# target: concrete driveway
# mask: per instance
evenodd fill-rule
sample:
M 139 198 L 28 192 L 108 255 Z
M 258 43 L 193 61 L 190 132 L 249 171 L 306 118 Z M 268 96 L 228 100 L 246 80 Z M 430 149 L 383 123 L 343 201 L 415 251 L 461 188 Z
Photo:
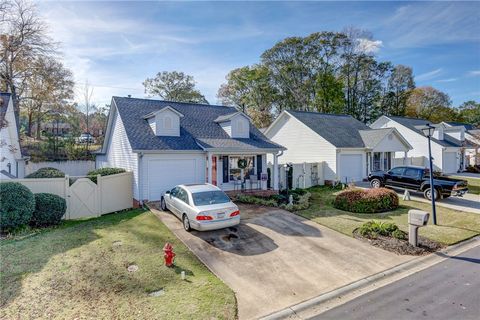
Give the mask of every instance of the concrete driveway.
M 371 246 L 283 210 L 254 206 L 241 205 L 242 222 L 238 227 L 206 232 L 185 232 L 180 221 L 170 213 L 152 209 L 155 214 L 176 234 L 205 265 L 235 291 L 238 301 L 239 319 L 251 319 L 260 317 L 289 306 L 387 269 L 411 259 L 407 256 L 400 256 Z

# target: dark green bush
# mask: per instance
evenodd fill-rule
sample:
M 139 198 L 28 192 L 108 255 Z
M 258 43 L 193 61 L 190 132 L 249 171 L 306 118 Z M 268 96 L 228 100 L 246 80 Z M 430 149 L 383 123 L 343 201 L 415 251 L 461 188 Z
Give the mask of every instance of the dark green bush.
M 389 211 L 397 208 L 399 204 L 399 200 L 397 195 L 394 191 L 384 188 L 379 188 L 377 189 L 369 189 L 365 190 L 361 189 L 348 189 L 338 194 L 335 199 L 333 204 L 335 208 L 346 211 L 358 213 L 373 213 Z
M 0 228 L 2 232 L 10 231 L 28 224 L 32 216 L 32 214 L 35 208 L 35 199 L 33 193 L 26 187 L 19 183 L 13 182 L 2 182 L 0 185 Z
M 97 183 L 97 175 L 105 176 L 122 173 L 126 171 L 125 169 L 121 168 L 99 168 L 101 169 L 96 169 L 89 172 L 88 172 L 87 176 L 89 179 L 95 183 Z
M 65 173 L 55 168 L 50 167 L 46 167 L 38 170 L 26 176 L 25 178 L 56 178 L 65 177 Z
M 35 195 L 35 210 L 29 223 L 34 226 L 48 226 L 55 225 L 59 224 L 66 211 L 66 207 L 67 208 L 65 199 L 57 195 L 48 193 L 39 193 Z
M 399 230 L 397 225 L 393 223 L 381 222 L 374 220 L 372 220 L 365 223 L 359 227 L 358 231 L 363 237 L 372 238 L 372 239 L 376 238 L 380 235 L 382 236 L 399 237 L 399 239 L 403 239 L 404 234 L 403 231 Z

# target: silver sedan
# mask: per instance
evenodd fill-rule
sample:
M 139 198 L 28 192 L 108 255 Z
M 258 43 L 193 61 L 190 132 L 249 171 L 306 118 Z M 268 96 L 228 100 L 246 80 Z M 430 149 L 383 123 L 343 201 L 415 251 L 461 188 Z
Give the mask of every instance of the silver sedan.
M 161 198 L 161 207 L 164 211 L 169 210 L 182 220 L 184 228 L 187 232 L 193 229 L 201 231 L 220 229 L 237 225 L 240 223 L 240 213 L 239 209 L 223 191 L 217 187 L 209 184 L 186 184 L 177 186 L 171 190 L 164 193 Z

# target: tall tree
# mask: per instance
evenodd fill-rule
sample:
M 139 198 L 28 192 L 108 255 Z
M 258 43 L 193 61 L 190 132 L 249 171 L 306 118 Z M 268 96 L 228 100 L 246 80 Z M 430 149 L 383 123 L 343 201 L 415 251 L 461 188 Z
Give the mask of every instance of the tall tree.
M 480 127 L 480 103 L 472 100 L 464 102 L 462 105 L 459 106 L 459 116 L 461 117 L 462 121 L 464 121 L 477 127 Z
M 36 138 L 40 140 L 41 126 L 42 122 L 45 116 L 52 112 L 59 113 L 64 113 L 67 100 L 73 99 L 74 95 L 74 82 L 72 72 L 61 63 L 51 58 L 45 57 L 41 57 L 32 62 L 32 70 L 30 75 L 26 81 L 26 88 L 24 94 L 23 112 L 27 115 L 27 135 L 32 136 L 32 128 L 34 121 L 36 124 Z
M 405 115 L 408 98 L 411 92 L 415 87 L 415 85 L 412 68 L 404 65 L 396 65 L 393 69 L 389 77 L 382 103 L 382 110 L 385 115 L 401 116 Z
M 266 127 L 271 123 L 276 91 L 272 86 L 269 80 L 269 70 L 264 66 L 258 65 L 239 68 L 231 71 L 226 77 L 227 82 L 220 87 L 217 96 L 223 104 L 233 105 L 250 116 L 257 127 Z
M 39 16 L 35 5 L 25 0 L 3 0 L 1 5 L 0 44 L 1 55 L 0 58 L 0 76 L 1 86 L 3 91 L 11 92 L 16 112 L 19 112 L 19 98 L 22 94 L 26 86 L 26 82 L 35 69 L 33 62 L 39 57 L 48 57 L 55 53 L 55 44 L 47 35 L 46 26 Z
M 436 122 L 441 119 L 436 113 L 442 114 L 443 119 L 440 120 L 444 121 L 455 120 L 454 117 L 455 113 L 451 106 L 451 102 L 450 98 L 447 94 L 427 85 L 426 87 L 420 87 L 413 89 L 407 100 L 406 107 L 406 115 L 410 117 L 427 119 Z M 448 111 L 450 108 L 453 112 Z
M 203 103 L 209 104 L 205 97 L 201 94 L 199 90 L 195 88 L 195 82 L 193 77 L 182 72 L 173 71 L 173 72 L 164 71 L 159 73 L 153 78 L 147 78 L 143 83 L 146 93 L 150 96 L 158 96 L 166 100 L 180 102 Z

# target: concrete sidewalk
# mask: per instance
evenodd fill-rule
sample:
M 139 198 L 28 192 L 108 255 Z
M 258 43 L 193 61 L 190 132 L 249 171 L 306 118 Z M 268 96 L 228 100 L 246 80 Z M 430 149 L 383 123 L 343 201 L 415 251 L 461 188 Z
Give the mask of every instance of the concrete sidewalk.
M 241 205 L 242 222 L 238 227 L 206 232 L 185 232 L 180 221 L 170 213 L 152 209 L 153 213 L 174 232 L 205 265 L 235 291 L 237 297 L 240 319 L 251 319 L 261 317 L 291 305 L 296 304 L 322 294 L 411 260 L 414 257 L 396 255 L 349 237 L 283 210 L 254 206 Z

